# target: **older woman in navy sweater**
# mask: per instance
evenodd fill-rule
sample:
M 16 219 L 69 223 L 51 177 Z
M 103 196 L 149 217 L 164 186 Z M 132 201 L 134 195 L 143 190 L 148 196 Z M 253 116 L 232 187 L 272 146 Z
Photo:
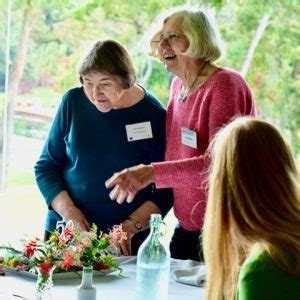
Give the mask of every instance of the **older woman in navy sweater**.
M 146 230 L 151 213 L 160 213 L 164 216 L 172 206 L 172 195 L 170 190 L 157 191 L 153 185 L 142 190 L 134 203 L 125 203 L 121 205 L 109 199 L 109 192 L 103 184 L 111 174 L 121 169 L 141 163 L 145 164 L 163 160 L 165 148 L 165 110 L 161 103 L 151 94 L 143 88 L 135 83 L 136 79 L 131 60 L 125 48 L 116 42 L 111 40 L 97 42 L 82 62 L 79 71 L 79 76 L 82 86 L 71 89 L 64 95 L 58 111 L 54 120 L 42 153 L 35 167 L 36 180 L 48 206 L 48 211 L 45 229 L 45 239 L 49 238 L 49 234 L 56 226 L 56 222 L 60 220 L 71 220 L 82 230 L 88 230 L 93 222 L 101 230 L 106 231 L 115 224 L 123 223 L 123 230 L 127 232 L 128 239 L 121 247 L 124 255 L 136 254 L 138 248 L 148 234 Z

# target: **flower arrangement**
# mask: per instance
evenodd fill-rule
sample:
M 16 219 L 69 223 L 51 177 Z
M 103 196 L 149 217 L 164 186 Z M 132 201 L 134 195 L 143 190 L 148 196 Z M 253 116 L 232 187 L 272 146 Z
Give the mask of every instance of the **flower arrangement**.
M 55 266 L 55 273 L 81 270 L 83 266 L 92 266 L 96 270 L 103 270 L 107 269 L 114 270 L 118 270 L 120 275 L 122 270 L 116 262 L 116 248 L 122 241 L 127 239 L 126 234 L 122 229 L 122 225 L 116 225 L 110 230 L 108 234 L 101 232 L 99 236 L 97 234 L 97 227 L 94 223 L 89 232 L 82 232 L 69 221 L 66 226 L 62 226 L 61 233 L 58 229 L 52 232 L 48 241 L 42 241 L 36 238 L 26 243 L 23 251 L 20 251 L 10 246 L 0 246 L 0 250 L 5 250 L 6 254 L 0 265 L 12 267 L 18 270 L 28 271 L 37 274 L 38 270 L 43 272 L 46 277 Z

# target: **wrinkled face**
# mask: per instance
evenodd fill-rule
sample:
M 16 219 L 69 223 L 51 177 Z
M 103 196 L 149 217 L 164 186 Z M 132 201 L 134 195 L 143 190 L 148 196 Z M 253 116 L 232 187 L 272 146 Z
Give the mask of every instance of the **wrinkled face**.
M 109 75 L 99 72 L 91 72 L 86 75 L 82 76 L 84 89 L 85 93 L 87 97 L 96 107 L 99 111 L 104 112 L 108 112 L 113 109 L 117 109 L 122 107 L 120 101 L 120 99 L 124 92 L 124 89 L 118 77 L 117 76 Z
M 184 68 L 187 62 L 188 58 L 180 53 L 185 52 L 189 46 L 189 42 L 185 36 L 182 31 L 182 17 L 178 16 L 173 18 L 168 19 L 164 24 L 161 34 L 160 39 L 158 46 L 158 53 L 161 60 L 164 64 L 167 70 L 175 74 L 176 74 L 178 70 Z

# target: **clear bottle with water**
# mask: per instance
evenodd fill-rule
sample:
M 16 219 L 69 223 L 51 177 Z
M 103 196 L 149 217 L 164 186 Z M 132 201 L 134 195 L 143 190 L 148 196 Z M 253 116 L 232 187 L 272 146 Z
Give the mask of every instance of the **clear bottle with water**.
M 150 234 L 140 247 L 138 251 L 137 258 L 136 294 L 136 300 L 167 300 L 168 298 L 169 277 L 170 267 L 170 255 L 168 249 L 161 243 L 162 231 L 162 225 L 164 225 L 160 214 L 152 214 L 150 222 Z

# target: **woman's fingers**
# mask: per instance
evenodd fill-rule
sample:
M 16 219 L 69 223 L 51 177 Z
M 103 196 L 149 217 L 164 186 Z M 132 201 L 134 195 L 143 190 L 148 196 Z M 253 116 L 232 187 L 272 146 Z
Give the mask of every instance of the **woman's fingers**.
M 86 217 L 84 221 L 85 231 L 89 231 L 91 226 L 90 225 L 88 221 L 87 222 Z
M 154 179 L 153 171 L 151 166 L 142 165 L 138 165 L 114 174 L 114 175 L 105 182 L 106 187 L 109 188 L 115 187 L 112 190 L 109 195 L 112 200 L 116 200 L 120 204 L 126 200 L 130 204 L 134 199 L 139 190 L 149 185 Z
M 137 191 L 133 191 L 129 193 L 128 194 L 126 199 L 127 203 L 129 203 L 133 202 L 134 199 L 137 193 Z
M 131 254 L 131 250 L 130 252 L 129 249 L 127 241 L 123 241 L 121 244 L 121 248 L 123 253 L 123 255 L 127 256 Z
M 118 204 L 122 204 L 125 200 L 127 197 L 127 195 L 128 193 L 122 189 L 120 189 L 120 190 L 116 199 L 116 200 Z
M 90 229 L 90 225 L 85 216 L 81 210 L 74 206 L 75 207 L 70 208 L 66 215 L 64 217 L 65 220 L 72 220 L 75 225 L 78 226 L 79 230 L 83 231 L 87 231 Z
M 115 185 L 111 192 L 110 191 L 109 196 L 111 200 L 115 200 L 118 196 L 120 191 L 120 187 L 119 185 Z
M 122 172 L 123 172 L 127 170 L 128 169 L 126 169 L 122 171 L 117 173 L 114 173 L 112 177 L 110 177 L 107 181 L 106 179 L 105 184 L 106 188 L 111 188 L 116 185 L 122 182 L 124 178 L 123 179 Z

